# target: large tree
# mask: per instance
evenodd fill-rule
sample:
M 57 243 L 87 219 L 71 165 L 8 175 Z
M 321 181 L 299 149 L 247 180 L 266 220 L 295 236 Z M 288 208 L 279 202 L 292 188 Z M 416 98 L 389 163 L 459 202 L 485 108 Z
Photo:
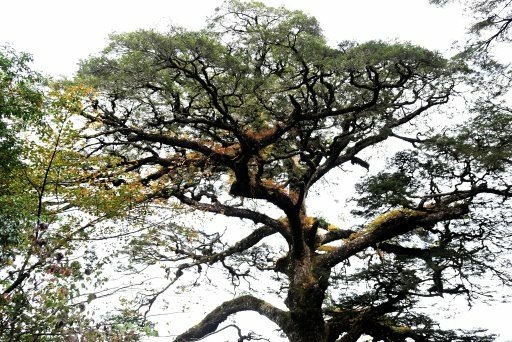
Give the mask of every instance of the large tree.
M 335 47 L 327 45 L 317 21 L 301 12 L 232 1 L 221 7 L 204 31 L 192 32 L 176 28 L 165 34 L 149 30 L 111 36 L 111 42 L 101 55 L 83 62 L 78 78 L 98 90 L 82 113 L 87 122 L 83 132 L 86 142 L 81 150 L 92 156 L 103 155 L 113 159 L 106 169 L 97 171 L 97 183 L 123 195 L 136 188 L 137 203 L 154 203 L 161 207 L 225 216 L 230 225 L 227 235 L 237 236 L 242 222 L 252 221 L 252 232 L 233 244 L 225 244 L 220 235 L 194 222 L 171 222 L 138 234 L 130 243 L 131 262 L 161 263 L 167 271 L 176 270 L 168 285 L 140 304 L 149 307 L 187 272 L 218 263 L 235 279 L 259 272 L 276 272 L 285 290 L 284 311 L 253 295 L 244 295 L 222 303 L 195 326 L 178 336 L 177 341 L 193 341 L 215 332 L 219 325 L 235 312 L 254 311 L 273 321 L 290 341 L 356 341 L 364 334 L 377 340 L 398 341 L 411 338 L 417 341 L 485 341 L 493 339 L 474 332 L 441 331 L 426 312 L 414 310 L 420 298 L 465 295 L 470 301 L 485 292 L 486 284 L 478 279 L 490 275 L 509 285 L 510 277 L 497 255 L 508 248 L 511 186 L 509 167 L 512 159 L 509 112 L 468 113 L 456 118 L 441 110 L 471 71 L 458 59 L 448 60 L 436 53 L 409 44 L 373 42 L 363 44 L 343 43 Z M 388 158 L 385 171 L 368 173 L 358 184 L 353 222 L 341 228 L 306 209 L 313 192 L 323 192 L 321 180 L 336 181 L 340 192 L 349 192 L 353 169 L 367 170 L 383 163 L 381 152 L 399 150 Z M 286 248 L 281 254 L 276 246 L 282 240 Z

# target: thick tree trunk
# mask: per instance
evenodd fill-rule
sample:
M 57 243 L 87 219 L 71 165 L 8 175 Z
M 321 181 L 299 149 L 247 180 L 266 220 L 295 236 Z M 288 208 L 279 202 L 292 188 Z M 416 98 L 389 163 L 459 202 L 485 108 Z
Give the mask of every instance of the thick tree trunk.
M 292 331 L 288 334 L 289 342 L 327 342 L 327 336 L 325 326 L 323 320 L 318 320 L 317 317 L 309 317 L 307 314 L 299 316 L 292 317 L 293 322 Z
M 322 305 L 327 287 L 328 274 L 320 274 L 315 270 L 309 253 L 307 253 L 298 260 L 293 260 L 289 268 L 290 278 L 290 286 L 286 303 L 290 311 L 290 329 L 286 332 L 290 342 L 327 342 L 327 331 L 322 311 Z

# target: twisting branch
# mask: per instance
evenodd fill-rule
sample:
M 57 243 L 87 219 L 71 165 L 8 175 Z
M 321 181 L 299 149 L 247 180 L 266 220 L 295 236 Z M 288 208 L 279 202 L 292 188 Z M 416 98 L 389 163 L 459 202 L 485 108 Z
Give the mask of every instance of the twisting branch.
M 328 267 L 332 267 L 363 250 L 386 240 L 405 233 L 419 227 L 431 227 L 439 222 L 454 219 L 459 219 L 469 212 L 468 206 L 461 205 L 434 212 L 406 209 L 401 209 L 395 210 L 378 218 L 373 222 L 363 229 L 350 236 L 345 243 L 334 251 L 318 257 L 319 263 Z
M 252 247 L 264 238 L 276 233 L 272 227 L 264 226 L 257 229 L 250 234 L 246 237 L 240 240 L 232 246 L 223 251 L 219 253 L 214 254 L 208 257 L 208 262 L 213 263 L 219 260 L 223 260 L 228 256 L 245 251 Z
M 289 321 L 290 319 L 288 313 L 279 309 L 264 301 L 255 297 L 249 295 L 245 295 L 223 303 L 211 312 L 199 323 L 176 338 L 175 342 L 187 342 L 196 341 L 217 330 L 218 325 L 227 319 L 229 316 L 242 311 L 254 311 L 264 316 L 279 326 L 284 331 L 288 330 Z
M 287 227 L 282 223 L 273 219 L 266 215 L 252 210 L 225 205 L 218 202 L 214 204 L 203 203 L 186 196 L 178 194 L 176 197 L 183 203 L 201 211 L 221 214 L 230 217 L 235 217 L 243 219 L 249 219 L 256 223 L 261 223 L 272 228 L 276 232 L 280 233 L 285 239 L 289 240 L 290 234 Z

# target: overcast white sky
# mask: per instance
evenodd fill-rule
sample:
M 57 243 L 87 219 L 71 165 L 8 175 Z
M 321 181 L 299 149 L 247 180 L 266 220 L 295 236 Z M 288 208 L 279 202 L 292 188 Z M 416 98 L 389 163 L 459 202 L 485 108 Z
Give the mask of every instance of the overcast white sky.
M 109 33 L 135 30 L 141 28 L 164 28 L 171 24 L 197 29 L 202 27 L 206 18 L 223 1 L 217 0 L 147 0 L 143 1 L 129 0 L 93 0 L 83 1 L 61 0 L 6 0 L 1 3 L 2 15 L 0 22 L 0 44 L 9 43 L 17 50 L 33 53 L 36 68 L 51 76 L 73 76 L 78 61 L 99 50 L 105 45 Z M 433 49 L 448 53 L 456 40 L 464 41 L 465 24 L 460 9 L 454 6 L 442 9 L 429 5 L 427 0 L 263 0 L 267 5 L 283 5 L 292 9 L 301 9 L 318 18 L 329 41 L 333 43 L 344 40 L 386 39 L 408 41 Z M 454 325 L 465 323 L 466 327 L 477 324 L 503 334 L 499 341 L 512 341 L 512 328 L 508 322 L 512 306 L 502 305 L 493 307 L 480 307 L 467 315 L 461 315 L 449 322 Z
M 2 2 L 2 20 L 0 20 L 0 42 L 11 42 L 16 49 L 31 52 L 34 56 L 37 67 L 46 73 L 54 76 L 63 75 L 70 76 L 76 69 L 76 63 L 104 46 L 109 33 L 135 30 L 140 28 L 165 27 L 172 23 L 189 28 L 197 29 L 202 27 L 206 18 L 223 1 L 217 0 L 148 0 L 144 1 L 126 0 L 95 0 L 83 1 L 57 0 L 8 0 Z M 343 0 L 339 1 L 325 0 L 264 0 L 269 5 L 284 5 L 289 8 L 302 10 L 317 17 L 320 21 L 327 37 L 334 43 L 342 40 L 355 39 L 363 41 L 371 39 L 399 39 L 417 43 L 429 48 L 443 50 L 450 48 L 454 40 L 462 36 L 464 28 L 459 11 L 455 8 L 439 9 L 429 5 L 427 0 Z

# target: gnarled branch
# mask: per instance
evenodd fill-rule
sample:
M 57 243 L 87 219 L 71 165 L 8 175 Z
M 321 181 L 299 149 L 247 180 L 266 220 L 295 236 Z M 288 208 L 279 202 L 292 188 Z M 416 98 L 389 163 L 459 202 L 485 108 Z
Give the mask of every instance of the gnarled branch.
M 226 320 L 230 315 L 244 311 L 254 311 L 266 317 L 276 324 L 282 329 L 286 331 L 289 323 L 289 317 L 287 312 L 281 310 L 262 300 L 252 296 L 246 295 L 223 303 L 211 312 L 199 323 L 176 338 L 175 342 L 188 342 L 197 340 L 215 331 L 220 323 Z
M 454 219 L 458 219 L 469 212 L 468 206 L 460 205 L 433 212 L 407 209 L 398 209 L 383 215 L 371 223 L 365 228 L 352 235 L 346 240 L 344 244 L 332 252 L 319 256 L 319 263 L 327 267 L 331 267 L 363 250 L 386 240 L 405 233 L 417 227 L 430 227 L 439 222 Z

